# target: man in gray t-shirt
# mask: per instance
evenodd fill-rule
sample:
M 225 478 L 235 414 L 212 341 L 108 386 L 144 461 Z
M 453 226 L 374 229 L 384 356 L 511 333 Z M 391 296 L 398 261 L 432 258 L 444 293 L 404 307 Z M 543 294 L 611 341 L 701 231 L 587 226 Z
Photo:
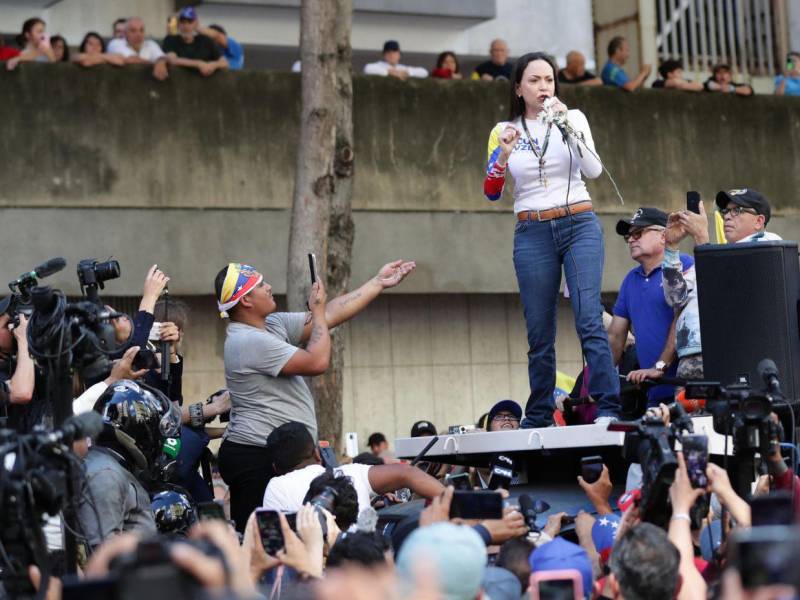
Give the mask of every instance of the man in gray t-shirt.
M 215 290 L 221 315 L 230 318 L 224 350 L 225 375 L 231 398 L 231 420 L 219 453 L 219 471 L 229 487 L 231 499 L 231 515 L 239 530 L 243 531 L 250 513 L 261 504 L 267 483 L 274 472 L 270 453 L 274 450 L 266 447 L 267 435 L 281 424 L 294 421 L 303 423 L 316 441 L 317 429 L 313 398 L 302 377 L 322 374 L 327 370 L 330 358 L 330 329 L 359 313 L 384 290 L 400 283 L 416 266 L 414 262 L 394 261 L 381 268 L 377 275 L 357 289 L 327 302 L 324 287 L 320 281 L 313 283 L 308 302 L 310 313 L 278 313 L 271 287 L 253 267 L 233 262 L 219 272 L 215 280 Z
M 224 351 L 226 383 L 232 399 L 231 417 L 224 438 L 238 443 L 263 446 L 267 437 L 271 431 L 287 421 L 301 422 L 317 440 L 317 427 L 314 408 L 314 401 L 303 377 L 299 375 L 281 375 L 281 371 L 297 350 L 301 342 L 306 319 L 306 313 L 273 313 L 265 319 L 265 328 L 260 330 L 245 324 L 233 321 L 228 325 Z

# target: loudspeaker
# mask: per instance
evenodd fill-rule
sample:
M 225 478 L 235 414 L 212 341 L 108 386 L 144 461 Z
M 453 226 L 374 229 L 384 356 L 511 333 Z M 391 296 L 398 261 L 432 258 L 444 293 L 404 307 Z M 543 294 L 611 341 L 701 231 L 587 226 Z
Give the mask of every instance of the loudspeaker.
M 757 364 L 764 358 L 772 359 L 778 368 L 782 391 L 787 398 L 797 398 L 800 391 L 800 331 L 798 327 L 798 312 L 800 297 L 800 266 L 798 262 L 798 245 L 794 242 L 775 241 L 734 244 L 698 246 L 695 251 L 704 378 L 728 385 L 745 376 L 754 389 L 761 390 L 765 387 L 757 372 Z

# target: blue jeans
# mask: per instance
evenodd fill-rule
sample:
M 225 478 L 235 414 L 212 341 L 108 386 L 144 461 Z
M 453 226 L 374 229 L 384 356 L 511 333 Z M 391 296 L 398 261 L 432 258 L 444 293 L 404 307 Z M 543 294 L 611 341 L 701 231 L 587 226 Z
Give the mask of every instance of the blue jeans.
M 513 259 L 525 316 L 529 346 L 528 368 L 531 393 L 525 408 L 522 427 L 542 427 L 552 424 L 556 370 L 555 347 L 558 297 L 562 268 L 565 274 L 582 351 L 590 369 L 589 393 L 598 403 L 598 416 L 620 416 L 619 381 L 613 364 L 607 335 L 602 322 L 601 285 L 604 257 L 603 231 L 595 212 L 587 212 L 548 221 L 518 221 L 515 228 Z

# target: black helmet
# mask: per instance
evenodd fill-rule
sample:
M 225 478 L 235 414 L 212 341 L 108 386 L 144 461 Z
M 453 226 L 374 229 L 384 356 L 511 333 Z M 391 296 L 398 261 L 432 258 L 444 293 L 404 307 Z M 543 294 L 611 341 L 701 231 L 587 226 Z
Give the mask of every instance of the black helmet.
M 134 462 L 135 471 L 143 471 L 153 467 L 160 456 L 166 439 L 180 436 L 180 410 L 170 402 L 164 394 L 155 388 L 128 380 L 120 380 L 111 385 L 99 398 L 95 404 L 94 410 L 101 414 L 106 425 L 112 429 L 118 442 L 122 445 Z
M 159 532 L 169 534 L 185 534 L 190 527 L 196 522 L 197 518 L 195 509 L 187 493 L 172 489 L 159 492 L 154 495 L 151 502 L 151 508 L 154 515 L 156 524 Z

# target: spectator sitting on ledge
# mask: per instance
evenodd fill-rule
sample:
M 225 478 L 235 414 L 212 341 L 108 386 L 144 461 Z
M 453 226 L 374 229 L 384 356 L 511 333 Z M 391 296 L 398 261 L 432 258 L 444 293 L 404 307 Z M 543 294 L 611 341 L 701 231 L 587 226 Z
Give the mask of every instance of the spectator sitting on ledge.
M 478 65 L 472 74 L 472 79 L 488 81 L 497 80 L 510 80 L 511 78 L 513 65 L 508 61 L 509 51 L 508 43 L 501 39 L 496 39 L 491 42 L 490 49 L 490 60 Z
M 7 61 L 6 68 L 13 71 L 20 62 L 55 62 L 55 57 L 49 39 L 46 34 L 46 24 L 42 19 L 36 18 L 30 18 L 23 23 L 22 32 L 17 38 L 17 43 L 23 50 L 16 56 Z
M 125 39 L 126 35 L 127 18 L 118 18 L 113 22 L 112 27 L 112 41 L 115 39 Z
M 385 42 L 383 49 L 383 60 L 365 65 L 364 69 L 364 73 L 368 75 L 391 76 L 402 80 L 406 80 L 410 77 L 421 78 L 427 78 L 428 72 L 424 67 L 418 67 L 408 66 L 400 64 L 401 54 L 399 43 L 394 40 L 389 40 Z
M 122 66 L 126 63 L 121 55 L 106 53 L 105 43 L 101 36 L 95 32 L 89 32 L 85 36 L 79 48 L 79 53 L 75 58 L 75 62 L 84 67 L 90 67 L 105 64 L 111 64 L 117 66 Z
M 178 14 L 178 35 L 169 35 L 165 37 L 162 47 L 171 65 L 186 67 L 198 70 L 203 76 L 210 76 L 219 69 L 229 68 L 227 61 L 222 55 L 219 49 L 211 38 L 198 32 L 198 24 L 197 13 L 193 7 L 185 7 Z
M 683 77 L 682 63 L 678 60 L 669 59 L 663 62 L 659 69 L 659 73 L 663 79 L 654 82 L 652 86 L 654 88 L 679 89 L 679 90 L 696 92 L 703 91 L 704 86 L 698 82 L 694 82 L 687 80 Z
M 56 35 L 51 38 L 50 42 L 54 55 L 54 62 L 70 62 L 70 55 L 68 45 L 64 37 L 60 35 Z
M 125 23 L 125 37 L 121 39 L 114 39 L 109 42 L 107 51 L 111 54 L 117 54 L 122 56 L 126 64 L 154 64 L 153 75 L 157 80 L 165 80 L 168 76 L 167 58 L 158 43 L 145 37 L 145 26 L 143 20 L 139 17 L 130 17 Z
M 786 66 L 784 74 L 777 76 L 775 82 L 775 95 L 781 96 L 783 95 L 796 96 L 800 96 L 800 53 L 796 52 L 788 53 Z
M 641 88 L 651 71 L 652 67 L 648 64 L 643 64 L 636 78 L 630 79 L 623 68 L 630 55 L 630 48 L 626 39 L 621 36 L 616 36 L 610 41 L 607 49 L 609 60 L 603 68 L 601 73 L 601 77 L 604 84 L 619 87 L 627 91 L 634 91 Z
M 202 27 L 199 29 L 200 33 L 209 37 L 220 47 L 223 49 L 223 54 L 231 70 L 242 70 L 244 63 L 244 52 L 240 43 L 226 33 L 225 29 L 221 25 L 213 24 L 207 27 Z
M 731 93 L 742 96 L 751 96 L 754 92 L 751 86 L 745 83 L 737 83 L 732 81 L 732 74 L 730 66 L 726 64 L 716 64 L 712 70 L 712 75 L 704 84 L 705 90 L 714 92 Z
M 558 77 L 559 83 L 574 84 L 585 86 L 595 86 L 602 85 L 602 80 L 593 73 L 586 70 L 586 60 L 583 54 L 577 51 L 570 51 L 566 57 L 566 67 L 558 72 Z
M 460 67 L 456 55 L 451 51 L 446 51 L 439 54 L 437 58 L 436 67 L 430 75 L 435 78 L 452 79 L 462 79 L 463 77 L 460 71 Z

